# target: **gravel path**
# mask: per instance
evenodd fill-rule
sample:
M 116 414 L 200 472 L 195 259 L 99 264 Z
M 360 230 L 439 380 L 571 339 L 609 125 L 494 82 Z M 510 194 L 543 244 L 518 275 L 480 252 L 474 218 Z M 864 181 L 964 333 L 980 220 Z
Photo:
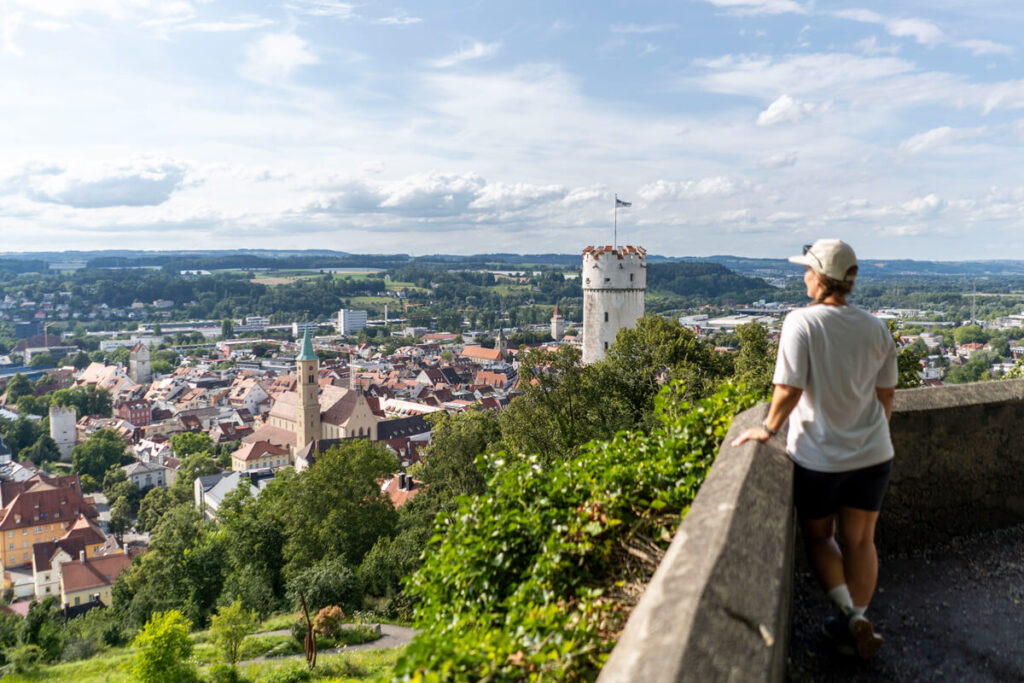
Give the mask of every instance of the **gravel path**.
M 951 540 L 947 545 L 922 552 L 881 558 L 879 586 L 868 615 L 887 641 L 875 659 L 865 662 L 837 656 L 820 631 L 820 623 L 829 613 L 829 603 L 809 573 L 797 572 L 794 584 L 793 627 L 791 635 L 788 679 L 796 682 L 829 680 L 852 681 L 956 681 L 987 682 L 1024 681 L 1024 525 Z
M 405 645 L 419 632 L 411 628 L 388 624 L 380 624 L 381 637 L 374 641 L 318 651 L 318 655 L 365 650 L 385 649 Z M 239 664 L 268 661 L 279 661 L 291 659 L 306 659 L 304 654 L 279 657 L 260 657 L 242 662 Z M 252 635 L 269 636 L 290 635 L 290 629 L 282 629 L 273 631 L 264 632 Z

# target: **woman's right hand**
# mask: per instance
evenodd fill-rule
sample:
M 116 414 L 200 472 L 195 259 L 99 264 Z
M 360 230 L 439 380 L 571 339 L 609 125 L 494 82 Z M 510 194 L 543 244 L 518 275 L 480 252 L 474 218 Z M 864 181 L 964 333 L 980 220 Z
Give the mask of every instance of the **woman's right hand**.
M 771 434 L 763 427 L 754 427 L 746 430 L 738 437 L 732 441 L 731 446 L 735 447 L 739 446 L 748 441 L 757 441 L 763 443 L 771 438 Z

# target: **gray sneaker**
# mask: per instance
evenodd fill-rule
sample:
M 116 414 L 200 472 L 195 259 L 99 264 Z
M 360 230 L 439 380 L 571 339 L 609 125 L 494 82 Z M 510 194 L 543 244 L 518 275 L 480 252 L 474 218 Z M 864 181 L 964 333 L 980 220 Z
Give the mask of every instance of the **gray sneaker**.
M 834 615 L 827 618 L 822 625 L 822 631 L 825 636 L 834 646 L 839 654 L 846 656 L 852 657 L 856 655 L 856 642 L 853 635 L 849 629 L 845 627 L 846 620 Z

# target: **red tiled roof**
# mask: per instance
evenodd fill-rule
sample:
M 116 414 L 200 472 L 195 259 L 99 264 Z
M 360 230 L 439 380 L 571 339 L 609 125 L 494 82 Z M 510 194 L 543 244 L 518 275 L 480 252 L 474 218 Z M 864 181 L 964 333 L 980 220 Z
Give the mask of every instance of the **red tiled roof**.
M 131 559 L 125 555 L 113 555 L 88 559 L 84 563 L 79 561 L 67 562 L 61 566 L 62 584 L 65 592 L 73 592 L 109 586 L 115 582 L 119 574 L 130 565 Z
M 84 500 L 76 488 L 56 488 L 40 481 L 31 489 L 17 495 L 0 513 L 0 530 L 10 530 L 50 523 L 69 523 L 81 513 L 89 518 L 95 518 L 99 516 L 95 508 Z
M 269 454 L 276 456 L 287 455 L 288 451 L 273 444 L 267 441 L 258 441 L 260 442 L 245 444 L 232 453 L 232 458 L 237 458 L 245 462 L 254 461 Z

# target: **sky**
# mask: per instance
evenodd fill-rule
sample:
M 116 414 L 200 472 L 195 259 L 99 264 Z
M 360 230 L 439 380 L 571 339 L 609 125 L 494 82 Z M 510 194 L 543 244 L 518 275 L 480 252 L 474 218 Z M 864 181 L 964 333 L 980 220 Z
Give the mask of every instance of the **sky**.
M 804 0 L 546 1 L 132 0 L 0 0 L 0 250 L 129 249 L 323 248 L 362 253 L 578 252 L 587 245 L 611 243 L 615 194 L 633 205 L 618 211 L 619 239 L 661 255 L 783 257 L 819 237 L 842 237 L 867 259 L 1024 259 L 1024 82 L 1019 41 L 1024 22 L 1017 0 L 838 2 Z

